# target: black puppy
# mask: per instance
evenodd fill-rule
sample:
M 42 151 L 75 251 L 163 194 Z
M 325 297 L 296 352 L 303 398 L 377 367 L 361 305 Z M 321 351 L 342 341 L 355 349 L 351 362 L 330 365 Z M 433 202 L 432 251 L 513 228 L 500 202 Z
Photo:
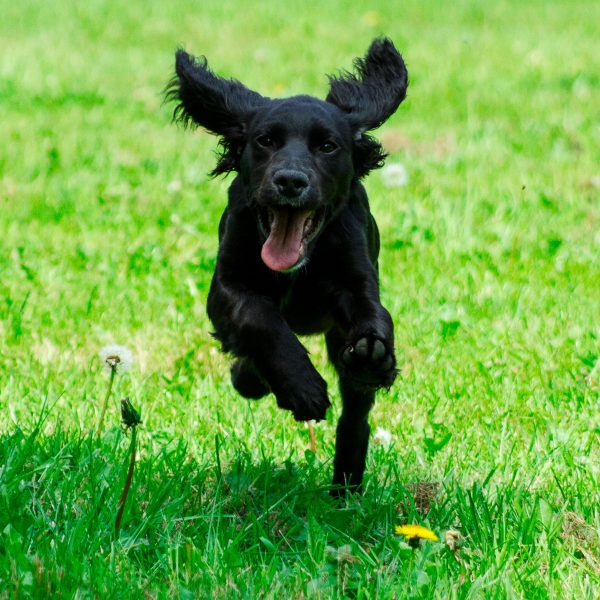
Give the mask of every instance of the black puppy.
M 231 369 L 232 385 L 246 398 L 260 398 L 272 391 L 280 407 L 291 411 L 298 421 L 323 419 L 330 404 L 325 381 L 316 370 L 295 334 L 325 333 L 328 354 L 339 376 L 343 408 L 338 424 L 333 481 L 339 491 L 359 488 L 363 477 L 369 436 L 368 415 L 378 388 L 389 387 L 396 377 L 393 326 L 389 313 L 380 303 L 378 283 L 379 234 L 360 179 L 383 164 L 385 157 L 381 145 L 365 133 L 376 128 L 392 115 L 405 97 L 408 80 L 405 64 L 390 39 L 374 40 L 364 59 L 355 60 L 356 74 L 344 73 L 339 77 L 330 77 L 330 89 L 325 101 L 304 95 L 279 100 L 264 97 L 233 80 L 221 79 L 210 70 L 204 57 L 197 60 L 180 49 L 176 54 L 176 75 L 168 89 L 168 99 L 177 101 L 174 117 L 185 124 L 197 124 L 220 136 L 222 152 L 212 175 L 236 172 L 229 191 L 229 201 L 219 226 L 219 252 L 208 300 L 208 313 L 223 349 L 237 357 Z

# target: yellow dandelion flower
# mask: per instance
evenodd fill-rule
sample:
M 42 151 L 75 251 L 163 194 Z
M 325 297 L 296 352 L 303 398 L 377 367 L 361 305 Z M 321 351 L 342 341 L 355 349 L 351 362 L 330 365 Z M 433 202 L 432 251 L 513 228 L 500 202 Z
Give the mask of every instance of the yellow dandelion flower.
M 395 533 L 398 535 L 402 535 L 409 541 L 417 541 L 423 539 L 423 540 L 438 541 L 438 537 L 434 532 L 422 526 L 408 524 L 395 527 Z

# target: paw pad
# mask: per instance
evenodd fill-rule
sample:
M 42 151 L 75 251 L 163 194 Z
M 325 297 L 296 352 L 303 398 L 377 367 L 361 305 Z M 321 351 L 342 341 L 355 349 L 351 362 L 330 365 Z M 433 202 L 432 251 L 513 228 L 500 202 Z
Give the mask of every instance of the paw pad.
M 372 335 L 365 335 L 358 338 L 355 343 L 347 346 L 342 354 L 342 360 L 347 369 L 350 376 L 376 386 L 390 386 L 396 374 L 394 353 L 387 349 L 383 340 Z

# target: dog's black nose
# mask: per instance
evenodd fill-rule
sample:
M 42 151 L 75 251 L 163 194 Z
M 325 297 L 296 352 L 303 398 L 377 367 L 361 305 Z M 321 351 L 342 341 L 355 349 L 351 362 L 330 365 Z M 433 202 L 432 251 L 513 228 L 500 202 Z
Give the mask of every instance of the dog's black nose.
M 286 197 L 291 198 L 299 197 L 308 186 L 309 182 L 308 176 L 299 171 L 288 169 L 281 169 L 275 173 L 273 180 L 275 186 L 280 194 Z

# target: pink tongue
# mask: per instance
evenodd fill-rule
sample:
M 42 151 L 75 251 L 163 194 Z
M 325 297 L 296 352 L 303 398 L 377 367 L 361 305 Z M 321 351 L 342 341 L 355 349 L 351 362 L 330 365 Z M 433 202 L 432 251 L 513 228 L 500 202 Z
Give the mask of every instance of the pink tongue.
M 291 268 L 299 261 L 301 249 L 303 232 L 305 223 L 312 211 L 292 209 L 276 209 L 268 238 L 262 248 L 261 257 L 266 266 L 275 271 L 285 271 Z

